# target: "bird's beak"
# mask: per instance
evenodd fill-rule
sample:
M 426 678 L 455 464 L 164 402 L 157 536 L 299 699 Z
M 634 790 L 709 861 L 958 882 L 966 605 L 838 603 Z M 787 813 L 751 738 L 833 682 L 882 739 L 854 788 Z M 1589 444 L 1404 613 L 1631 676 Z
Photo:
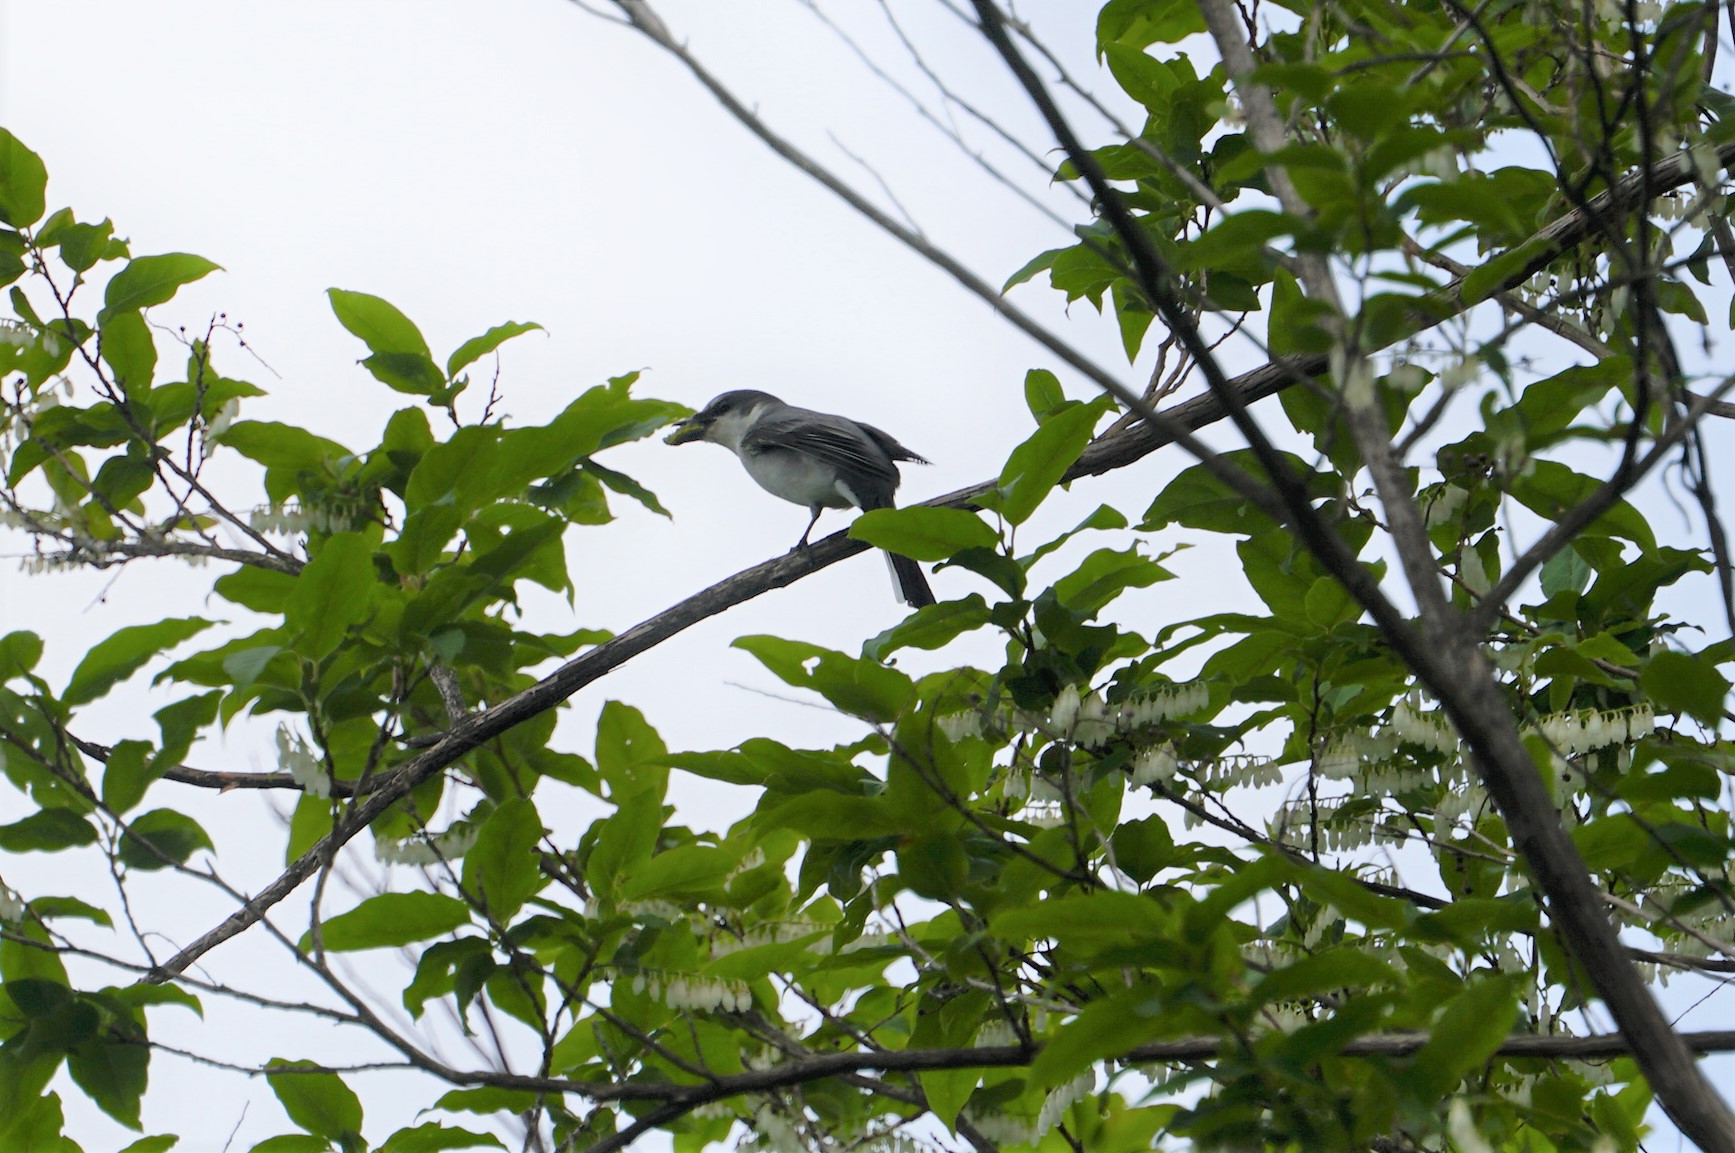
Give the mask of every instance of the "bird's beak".
M 702 420 L 699 413 L 679 421 L 664 439 L 666 444 L 677 445 L 703 438 L 709 427 L 709 421 Z

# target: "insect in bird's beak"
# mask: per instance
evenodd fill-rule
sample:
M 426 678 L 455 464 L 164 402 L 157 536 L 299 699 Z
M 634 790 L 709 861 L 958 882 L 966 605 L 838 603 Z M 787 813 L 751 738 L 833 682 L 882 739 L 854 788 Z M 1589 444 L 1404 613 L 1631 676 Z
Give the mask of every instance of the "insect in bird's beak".
M 697 413 L 678 422 L 664 440 L 666 444 L 677 445 L 702 438 L 709 426 L 709 421 L 700 420 L 701 414 Z

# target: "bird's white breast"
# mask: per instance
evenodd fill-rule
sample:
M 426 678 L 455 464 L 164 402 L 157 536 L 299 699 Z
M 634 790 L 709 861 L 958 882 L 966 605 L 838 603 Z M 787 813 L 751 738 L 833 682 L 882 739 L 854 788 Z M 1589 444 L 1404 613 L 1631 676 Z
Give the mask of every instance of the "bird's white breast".
M 739 453 L 746 471 L 765 490 L 783 499 L 809 507 L 842 508 L 856 506 L 860 503 L 838 479 L 835 467 L 817 461 L 798 452 L 782 450 Z

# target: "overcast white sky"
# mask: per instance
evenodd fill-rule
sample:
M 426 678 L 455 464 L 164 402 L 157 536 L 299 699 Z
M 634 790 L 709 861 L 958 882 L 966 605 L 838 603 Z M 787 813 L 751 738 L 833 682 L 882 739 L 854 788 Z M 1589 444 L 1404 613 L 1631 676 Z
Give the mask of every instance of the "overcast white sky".
M 754 387 L 882 425 L 935 464 L 905 470 L 905 499 L 922 499 L 992 476 L 1030 426 L 1020 398 L 1024 371 L 1059 364 L 961 290 L 750 139 L 674 60 L 639 37 L 559 0 L 320 0 L 273 4 L 183 0 L 0 0 L 0 121 L 45 158 L 52 208 L 66 203 L 88 220 L 111 216 L 138 253 L 190 250 L 225 267 L 154 316 L 196 330 L 216 311 L 241 324 L 261 363 L 219 344 L 219 366 L 271 390 L 244 415 L 302 423 L 360 449 L 374 444 L 380 419 L 403 403 L 355 365 L 363 350 L 332 318 L 323 291 L 333 285 L 386 296 L 420 324 L 437 356 L 505 319 L 540 321 L 548 330 L 509 343 L 501 359 L 506 411 L 524 422 L 548 417 L 580 390 L 627 370 L 646 369 L 639 391 L 696 405 L 726 388 Z M 998 283 L 1037 251 L 1069 242 L 1066 233 L 988 183 L 795 0 L 676 0 L 658 5 L 673 30 L 778 129 L 871 191 L 876 181 L 842 149 L 863 158 L 928 234 Z M 596 708 L 611 697 L 640 706 L 675 748 L 717 748 L 772 729 L 793 744 L 855 735 L 828 713 L 760 695 L 780 687 L 729 640 L 769 631 L 848 649 L 902 617 L 879 560 L 862 556 L 697 627 L 578 696 L 561 732 L 566 746 L 588 752 Z M 673 523 L 621 503 L 618 524 L 572 535 L 577 613 L 549 597 L 533 606 L 544 628 L 625 627 L 793 543 L 806 515 L 757 491 L 723 450 L 649 443 L 610 457 L 662 496 Z M 60 684 L 91 641 L 140 618 L 232 612 L 198 593 L 208 574 L 135 566 L 115 578 L 27 578 L 0 562 L 0 631 L 33 626 L 49 637 L 48 678 Z M 182 1150 L 241 1149 L 288 1126 L 265 1085 L 157 1058 L 145 1131 L 183 1133 Z M 892 9 L 951 81 L 1038 141 L 1033 119 L 985 44 L 932 0 L 893 0 Z M 198 799 L 231 880 L 255 888 L 274 874 L 276 831 L 256 796 Z M 159 1014 L 158 1036 L 242 1062 L 303 1051 L 331 1033 L 322 1025 L 264 1040 L 250 1021 L 207 998 L 208 1023 Z M 1220 576 L 1221 556 L 1195 549 L 1172 562 L 1186 580 L 1127 598 L 1155 624 L 1237 604 L 1239 579 Z M 1042 521 L 1068 525 L 1105 499 L 1135 515 L 1184 460 L 1162 454 L 1110 480 L 1084 483 Z M 1019 9 L 1106 96 L 1090 55 L 1094 4 L 1038 0 Z M 1112 368 L 1125 366 L 1116 336 L 1085 309 L 1063 317 L 1056 295 L 1039 285 L 1013 295 Z M 189 938 L 230 910 L 174 881 L 144 882 L 139 897 L 151 921 L 173 902 Z M 365 1081 L 371 1137 L 411 1122 L 418 1091 L 383 1075 Z M 829 3 L 880 60 L 920 84 L 872 3 Z M 156 698 L 135 687 L 114 697 L 96 741 L 148 735 Z M 198 752 L 210 767 L 269 768 L 269 729 L 260 725 Z M 276 964 L 273 950 L 236 942 L 210 958 L 209 972 L 252 983 Z M 73 1130 L 93 1152 L 131 1139 L 110 1121 L 79 1110 Z M 1040 194 L 1045 183 L 977 129 L 969 136 Z M 735 814 L 694 793 L 687 818 L 714 826 Z M 1180 588 L 1222 590 L 1220 604 L 1172 603 Z M 968 592 L 970 578 L 943 572 L 934 579 L 941 597 Z M 101 875 L 54 877 L 63 892 L 110 883 Z M 1068 220 L 1080 213 L 1063 193 L 1046 193 Z M 848 523 L 828 513 L 822 533 Z

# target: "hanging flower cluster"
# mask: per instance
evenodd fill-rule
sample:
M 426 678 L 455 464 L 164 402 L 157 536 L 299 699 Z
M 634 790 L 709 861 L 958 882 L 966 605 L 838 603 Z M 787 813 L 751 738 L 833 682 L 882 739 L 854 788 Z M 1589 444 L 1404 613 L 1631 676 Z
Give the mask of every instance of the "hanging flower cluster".
M 374 854 L 381 863 L 427 866 L 443 861 L 454 861 L 467 853 L 477 839 L 478 826 L 463 822 L 436 834 L 421 832 L 399 841 L 375 835 Z
M 274 505 L 257 508 L 248 515 L 249 526 L 259 532 L 271 532 L 283 534 L 301 534 L 313 531 L 328 533 L 351 531 L 364 519 L 359 509 L 336 507 L 325 505 L 307 506 L 295 504 Z
M 330 796 L 331 783 L 325 767 L 302 736 L 285 723 L 279 723 L 276 734 L 280 766 L 289 773 L 296 784 L 310 797 L 325 799 Z
M 683 975 L 666 977 L 641 973 L 634 977 L 632 987 L 636 994 L 649 994 L 673 1009 L 707 1011 L 715 1010 L 744 1012 L 752 1007 L 751 994 L 746 983 Z
M 1536 729 L 1556 750 L 1567 756 L 1580 756 L 1600 748 L 1629 744 L 1642 739 L 1655 730 L 1654 711 L 1649 704 L 1641 704 L 1626 709 L 1603 711 L 1588 709 L 1547 715 L 1537 720 Z
M 1041 732 L 1055 739 L 1070 741 L 1084 748 L 1099 748 L 1113 738 L 1203 710 L 1210 704 L 1207 686 L 1197 682 L 1145 693 L 1111 705 L 1096 691 L 1082 692 L 1073 684 L 1061 689 L 1047 715 L 1006 705 L 997 714 L 974 710 L 938 717 L 936 724 L 949 739 L 956 741 L 989 733 Z
M 1436 709 L 1428 709 L 1420 693 L 1411 693 L 1398 702 L 1393 709 L 1390 724 L 1391 731 L 1399 741 L 1446 755 L 1457 754 L 1459 745 L 1456 732 Z
M 1048 1093 L 1036 1118 L 1031 1120 L 1000 1112 L 970 1112 L 971 1124 L 991 1141 L 1002 1146 L 1012 1144 L 1035 1145 L 1058 1124 L 1066 1110 L 1073 1104 L 1096 1090 L 1095 1071 L 1086 1071 Z

